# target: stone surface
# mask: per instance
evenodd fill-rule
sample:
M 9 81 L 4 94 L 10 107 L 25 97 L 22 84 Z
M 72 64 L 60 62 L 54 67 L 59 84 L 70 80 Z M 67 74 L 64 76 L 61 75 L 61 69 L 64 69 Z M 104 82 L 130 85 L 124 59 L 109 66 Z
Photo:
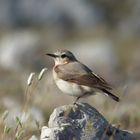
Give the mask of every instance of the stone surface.
M 121 129 L 115 127 L 108 123 L 108 122 L 96 109 L 85 103 L 79 103 L 75 105 L 67 105 L 60 107 L 56 108 L 50 117 L 50 119 L 48 123 L 48 127 L 42 127 L 41 138 L 41 140 L 111 140 L 109 139 L 118 140 L 132 140 L 136 139 L 136 137 L 134 138 L 133 132 L 126 131 L 124 130 L 119 130 Z M 139 132 L 137 135 L 138 136 Z
M 29 140 L 38 140 L 36 137 L 36 136 L 33 135 Z

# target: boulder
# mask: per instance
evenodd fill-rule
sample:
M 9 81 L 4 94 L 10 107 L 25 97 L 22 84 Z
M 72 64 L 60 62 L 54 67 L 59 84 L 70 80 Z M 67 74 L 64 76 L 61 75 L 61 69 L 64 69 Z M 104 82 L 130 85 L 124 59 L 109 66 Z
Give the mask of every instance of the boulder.
M 42 129 L 41 136 L 40 140 L 112 140 L 133 140 L 140 139 L 140 134 L 131 132 L 130 131 L 122 130 L 117 127 L 112 126 L 97 110 L 88 104 L 86 103 L 78 103 L 74 105 L 66 105 L 56 108 L 51 115 L 48 123 L 48 127 L 44 126 Z

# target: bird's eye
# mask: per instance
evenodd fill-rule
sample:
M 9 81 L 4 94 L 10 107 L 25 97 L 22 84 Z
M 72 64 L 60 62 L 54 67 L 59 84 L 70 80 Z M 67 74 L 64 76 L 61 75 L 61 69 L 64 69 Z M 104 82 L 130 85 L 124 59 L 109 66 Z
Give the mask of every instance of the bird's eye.
M 61 54 L 61 58 L 66 58 L 67 57 L 64 53 L 62 56 Z

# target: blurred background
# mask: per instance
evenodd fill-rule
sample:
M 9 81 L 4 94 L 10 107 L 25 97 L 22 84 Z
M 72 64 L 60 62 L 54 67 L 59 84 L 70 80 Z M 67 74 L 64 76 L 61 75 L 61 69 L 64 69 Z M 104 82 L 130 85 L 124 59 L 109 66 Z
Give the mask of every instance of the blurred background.
M 140 71 L 140 1 L 138 0 L 89 0 L 8 0 L 0 0 L 0 80 L 0 115 L 6 110 L 10 111 L 6 122 L 8 127 L 13 127 L 14 123 L 13 118 L 19 115 L 21 110 L 24 105 L 24 100 L 27 87 L 27 79 L 31 72 L 36 72 L 36 77 L 45 66 L 48 70 L 40 81 L 36 85 L 35 87 L 31 86 L 27 94 L 31 94 L 30 103 L 28 107 L 34 119 L 38 121 L 41 125 L 46 125 L 50 114 L 56 106 L 73 103 L 74 98 L 69 96 L 64 95 L 58 90 L 53 80 L 51 71 L 54 64 L 53 60 L 45 55 L 45 53 L 51 53 L 56 51 L 59 49 L 67 49 L 73 52 L 79 60 L 87 65 L 95 72 L 101 76 L 112 85 L 116 94 L 121 98 L 121 102 L 118 104 L 106 97 L 101 95 L 97 95 L 86 99 L 81 99 L 81 101 L 88 102 L 104 115 L 107 119 L 117 125 L 119 124 L 122 129 L 136 130 L 140 130 Z M 32 133 L 35 128 L 32 121 L 29 122 L 31 123 L 30 132 Z

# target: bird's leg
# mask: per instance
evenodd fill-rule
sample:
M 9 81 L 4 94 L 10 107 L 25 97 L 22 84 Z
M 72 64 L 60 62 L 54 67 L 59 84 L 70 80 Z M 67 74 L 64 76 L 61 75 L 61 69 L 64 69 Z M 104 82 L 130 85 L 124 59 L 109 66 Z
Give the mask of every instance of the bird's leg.
M 83 97 L 84 97 L 88 96 L 92 93 L 88 92 L 76 98 L 75 102 L 73 104 L 75 105 L 78 100 Z
M 77 101 L 82 97 L 80 96 L 78 97 L 77 97 L 73 104 L 75 105 Z

